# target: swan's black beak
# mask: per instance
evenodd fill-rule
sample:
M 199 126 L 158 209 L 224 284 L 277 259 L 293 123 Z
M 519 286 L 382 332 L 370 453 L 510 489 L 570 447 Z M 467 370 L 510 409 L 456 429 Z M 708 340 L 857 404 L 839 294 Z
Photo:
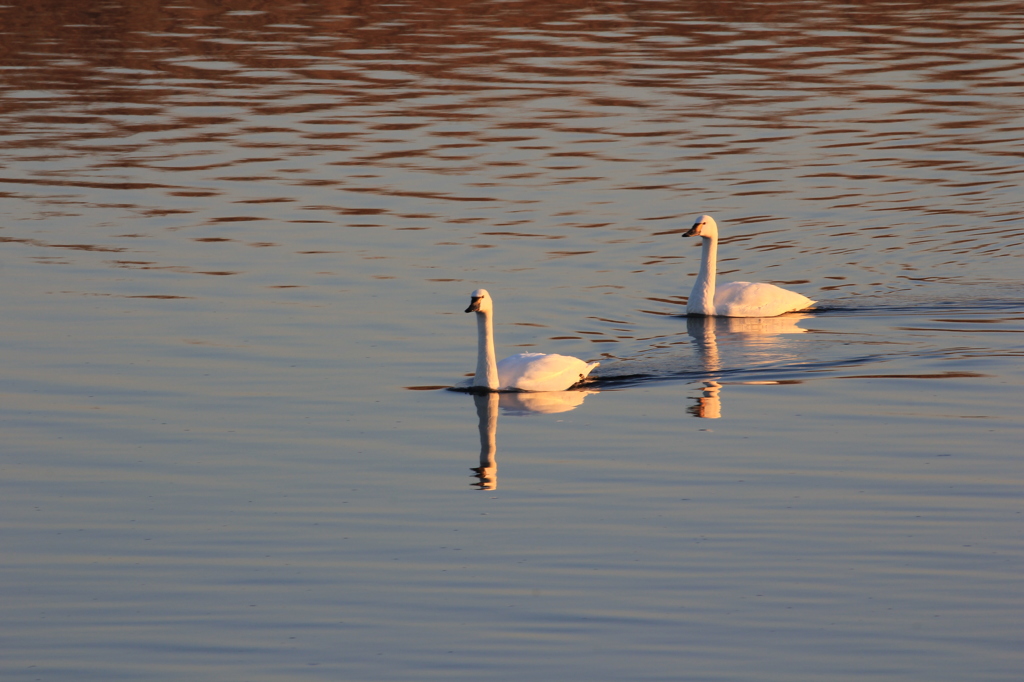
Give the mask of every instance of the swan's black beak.
M 699 223 L 692 226 L 690 230 L 681 236 L 684 237 L 690 237 L 698 235 L 698 229 L 700 225 Z
M 470 306 L 463 312 L 467 313 L 474 312 L 479 312 L 479 308 L 481 299 L 481 297 L 473 297 Z

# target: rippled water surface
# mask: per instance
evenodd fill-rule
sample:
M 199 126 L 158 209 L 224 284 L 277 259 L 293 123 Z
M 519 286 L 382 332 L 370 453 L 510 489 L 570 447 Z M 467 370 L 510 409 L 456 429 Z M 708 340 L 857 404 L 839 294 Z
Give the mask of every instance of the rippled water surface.
M 0 672 L 5 680 L 862 680 L 1019 680 L 1024 661 L 1022 452 L 1024 272 L 1024 16 L 1013 2 L 772 2 L 448 0 L 437 2 L 11 2 L 0 6 L 0 274 L 3 290 L 0 488 Z M 478 286 L 494 294 L 498 355 L 540 349 L 602 362 L 588 386 L 568 393 L 476 396 L 444 390 L 475 369 L 475 323 L 463 310 Z M 699 243 L 681 237 L 698 213 L 713 213 L 723 230 L 718 273 L 726 280 L 771 281 L 820 301 L 818 310 L 765 320 L 686 319 L 684 305 L 698 267 Z

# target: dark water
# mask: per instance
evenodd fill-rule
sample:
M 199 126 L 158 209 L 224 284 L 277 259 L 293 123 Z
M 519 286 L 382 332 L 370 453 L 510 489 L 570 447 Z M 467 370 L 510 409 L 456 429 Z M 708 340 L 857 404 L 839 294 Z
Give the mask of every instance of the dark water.
M 524 680 L 1019 680 L 1022 668 L 1022 337 L 1024 13 L 1010 2 L 462 2 L 196 3 L 13 3 L 0 6 L 0 282 L 3 286 L 0 489 L 0 672 L 5 680 Z M 482 397 L 441 390 L 474 369 L 475 333 L 467 296 L 483 285 L 495 296 L 498 354 L 540 349 L 603 363 L 580 392 Z M 698 243 L 680 238 L 698 213 L 712 213 L 721 224 L 720 277 L 778 283 L 822 302 L 815 312 L 765 320 L 689 320 L 681 316 L 698 264 Z

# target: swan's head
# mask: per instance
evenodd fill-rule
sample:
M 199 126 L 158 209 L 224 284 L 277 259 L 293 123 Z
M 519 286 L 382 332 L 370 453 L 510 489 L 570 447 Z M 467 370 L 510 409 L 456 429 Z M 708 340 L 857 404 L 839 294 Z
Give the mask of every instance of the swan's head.
M 718 238 L 718 229 L 717 224 L 711 216 L 707 215 L 702 215 L 697 218 L 689 231 L 681 236 L 686 237 L 699 236 L 704 237 Z
M 492 309 L 492 300 L 488 292 L 484 289 L 477 289 L 471 295 L 471 305 L 463 312 L 470 313 L 468 312 L 489 313 Z

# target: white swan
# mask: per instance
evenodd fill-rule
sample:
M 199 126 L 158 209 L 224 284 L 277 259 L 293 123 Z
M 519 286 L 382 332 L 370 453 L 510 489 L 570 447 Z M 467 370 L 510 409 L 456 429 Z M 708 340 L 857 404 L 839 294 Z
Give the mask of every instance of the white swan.
M 476 312 L 478 331 L 478 356 L 476 372 L 473 378 L 458 384 L 456 388 L 472 388 L 493 391 L 563 391 L 584 379 L 599 363 L 587 363 L 577 358 L 555 354 L 525 353 L 510 356 L 497 363 L 495 357 L 492 316 L 493 304 L 490 294 L 484 288 L 472 292 L 470 305 L 464 312 Z
M 814 305 L 814 301 L 800 294 L 766 283 L 736 282 L 724 284 L 716 288 L 716 274 L 718 231 L 717 224 L 710 215 L 701 215 L 695 221 L 692 227 L 683 237 L 699 236 L 703 239 L 702 258 L 699 273 L 687 303 L 687 314 L 693 315 L 732 317 L 774 317 L 788 312 L 808 309 Z

